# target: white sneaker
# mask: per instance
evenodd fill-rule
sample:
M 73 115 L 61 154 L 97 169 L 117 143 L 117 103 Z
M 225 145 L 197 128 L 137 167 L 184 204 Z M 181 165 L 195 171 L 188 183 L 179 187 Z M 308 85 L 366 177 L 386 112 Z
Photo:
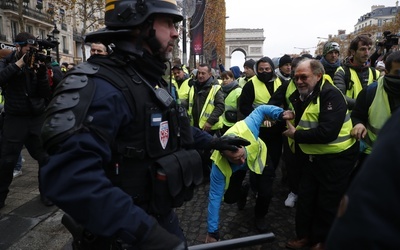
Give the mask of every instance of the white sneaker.
M 291 191 L 288 195 L 287 199 L 285 201 L 285 206 L 290 207 L 294 207 L 296 200 L 297 202 L 298 197 L 299 196 L 293 193 Z
M 15 178 L 21 175 L 22 175 L 22 170 L 14 170 L 13 174 L 13 178 Z

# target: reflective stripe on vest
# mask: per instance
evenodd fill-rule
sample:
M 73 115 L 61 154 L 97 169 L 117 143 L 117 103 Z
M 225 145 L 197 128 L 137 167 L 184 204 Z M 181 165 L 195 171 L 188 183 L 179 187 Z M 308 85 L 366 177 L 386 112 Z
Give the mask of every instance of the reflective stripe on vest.
M 250 141 L 250 145 L 245 147 L 246 149 L 246 162 L 250 171 L 261 175 L 266 165 L 267 153 L 267 148 L 265 143 L 259 138 L 256 139 L 247 125 L 243 119 L 227 130 L 227 131 L 224 135 L 228 135 L 231 134 L 239 136 L 246 139 Z M 225 190 L 229 187 L 229 181 L 232 174 L 232 170 L 229 163 L 226 158 L 221 155 L 219 151 L 215 150 L 210 157 L 218 167 L 224 175 L 226 179 Z

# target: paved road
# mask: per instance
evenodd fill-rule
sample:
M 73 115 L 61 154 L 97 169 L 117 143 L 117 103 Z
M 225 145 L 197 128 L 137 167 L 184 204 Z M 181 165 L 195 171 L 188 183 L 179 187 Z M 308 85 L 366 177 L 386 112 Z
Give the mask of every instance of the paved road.
M 65 250 L 70 249 L 71 236 L 60 223 L 63 212 L 55 206 L 47 207 L 41 204 L 37 184 L 37 165 L 25 151 L 22 152 L 26 160 L 23 166 L 23 174 L 15 179 L 11 186 L 10 193 L 4 208 L 0 210 L 0 250 L 37 250 L 41 249 L 58 250 Z M 280 171 L 278 168 L 275 184 L 275 194 L 267 218 L 271 230 L 277 238 L 271 243 L 267 243 L 261 246 L 248 247 L 242 249 L 285 249 L 285 243 L 294 236 L 294 219 L 295 209 L 285 207 L 283 203 L 287 193 L 287 188 L 281 184 Z M 176 210 L 181 221 L 182 227 L 187 237 L 189 246 L 203 244 L 206 233 L 207 199 L 208 191 L 208 183 L 196 187 L 194 199 Z M 257 234 L 253 224 L 253 214 L 254 198 L 250 195 L 244 211 L 238 211 L 236 205 L 223 204 L 221 208 L 221 217 L 220 228 L 222 240 L 248 236 Z

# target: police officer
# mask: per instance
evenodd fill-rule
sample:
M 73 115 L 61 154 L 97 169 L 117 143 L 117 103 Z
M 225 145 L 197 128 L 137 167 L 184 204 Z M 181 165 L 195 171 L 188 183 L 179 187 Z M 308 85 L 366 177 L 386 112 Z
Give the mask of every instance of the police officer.
M 88 62 L 78 65 L 68 72 L 58 87 L 48 108 L 42 134 L 45 146 L 50 155 L 48 163 L 42 169 L 42 180 L 49 198 L 86 230 L 83 236 L 76 234 L 75 247 L 82 249 L 185 249 L 185 240 L 176 215 L 172 208 L 182 204 L 182 191 L 186 191 L 183 179 L 176 173 L 181 171 L 194 180 L 193 184 L 197 184 L 196 171 L 202 166 L 196 150 L 185 149 L 193 145 L 218 149 L 225 148 L 237 149 L 238 144 L 247 144 L 241 139 L 218 138 L 214 139 L 206 133 L 190 127 L 186 111 L 176 104 L 162 76 L 165 71 L 165 62 L 171 59 L 174 40 L 179 37 L 174 24 L 183 19 L 174 0 L 121 0 L 107 3 L 105 15 L 105 28 L 87 35 L 86 42 L 100 41 L 113 49 L 108 56 L 89 57 Z M 162 182 L 168 182 L 168 187 L 158 188 Z

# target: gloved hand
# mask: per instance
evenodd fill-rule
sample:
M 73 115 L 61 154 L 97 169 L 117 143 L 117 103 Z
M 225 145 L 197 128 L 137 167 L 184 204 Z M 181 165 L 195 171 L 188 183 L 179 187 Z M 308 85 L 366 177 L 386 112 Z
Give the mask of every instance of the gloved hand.
M 184 242 L 179 238 L 175 235 L 172 234 L 168 232 L 157 223 L 155 223 L 153 227 L 150 230 L 150 232 L 146 238 L 142 241 L 140 245 L 140 249 L 153 250 L 163 249 L 180 250 L 186 250 L 187 248 L 185 242 Z
M 211 140 L 209 145 L 211 149 L 220 150 L 218 151 L 224 150 L 237 151 L 240 146 L 247 146 L 251 143 L 247 140 L 238 136 L 230 135 L 225 135 L 223 136 L 218 138 L 214 138 Z
M 206 238 L 205 243 L 209 243 L 216 242 L 220 240 L 219 232 L 217 231 L 218 232 L 211 233 L 207 233 L 207 234 Z

